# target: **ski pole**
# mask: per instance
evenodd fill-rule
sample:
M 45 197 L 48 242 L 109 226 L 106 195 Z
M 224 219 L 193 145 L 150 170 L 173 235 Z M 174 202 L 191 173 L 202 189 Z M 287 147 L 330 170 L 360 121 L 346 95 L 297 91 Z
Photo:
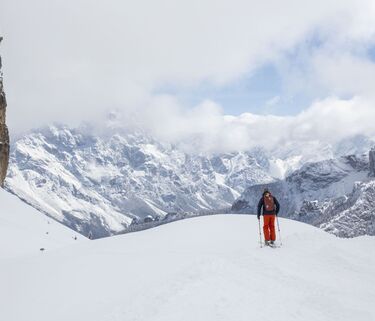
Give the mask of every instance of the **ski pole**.
M 280 246 L 282 246 L 282 241 L 280 229 L 279 222 L 277 214 L 276 217 L 278 230 L 280 241 Z
M 258 218 L 259 233 L 260 243 L 260 248 L 262 248 L 262 244 L 261 229 L 260 222 L 260 218 Z

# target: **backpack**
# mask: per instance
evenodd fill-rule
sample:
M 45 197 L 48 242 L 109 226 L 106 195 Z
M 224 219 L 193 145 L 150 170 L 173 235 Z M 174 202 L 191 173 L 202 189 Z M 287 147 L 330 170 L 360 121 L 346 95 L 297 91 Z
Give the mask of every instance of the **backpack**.
M 269 196 L 271 197 L 266 197 L 262 198 L 264 199 L 264 208 L 266 212 L 274 212 L 275 210 L 275 205 L 273 196 Z

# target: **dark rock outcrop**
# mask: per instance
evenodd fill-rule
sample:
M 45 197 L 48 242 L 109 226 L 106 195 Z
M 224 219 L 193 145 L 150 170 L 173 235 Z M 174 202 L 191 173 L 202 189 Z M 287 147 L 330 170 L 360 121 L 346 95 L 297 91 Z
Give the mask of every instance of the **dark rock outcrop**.
M 7 171 L 8 167 L 9 159 L 9 134 L 8 129 L 6 125 L 6 108 L 7 106 L 5 94 L 3 88 L 3 79 L 1 69 L 2 65 L 1 56 L 0 59 L 0 185 L 3 186 Z M 0 36 L 0 43 L 4 39 Z
M 369 176 L 374 177 L 375 177 L 375 147 L 374 147 L 370 150 L 369 155 Z

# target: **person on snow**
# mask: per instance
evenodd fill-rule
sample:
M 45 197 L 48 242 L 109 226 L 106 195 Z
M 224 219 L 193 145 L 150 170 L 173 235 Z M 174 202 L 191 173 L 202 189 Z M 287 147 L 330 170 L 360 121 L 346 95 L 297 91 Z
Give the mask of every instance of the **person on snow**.
M 265 189 L 261 198 L 259 201 L 257 211 L 257 217 L 260 221 L 261 212 L 264 220 L 263 231 L 264 231 L 265 243 L 266 246 L 270 245 L 273 246 L 276 239 L 275 226 L 275 219 L 280 209 L 280 205 L 277 199 L 272 195 L 268 189 Z

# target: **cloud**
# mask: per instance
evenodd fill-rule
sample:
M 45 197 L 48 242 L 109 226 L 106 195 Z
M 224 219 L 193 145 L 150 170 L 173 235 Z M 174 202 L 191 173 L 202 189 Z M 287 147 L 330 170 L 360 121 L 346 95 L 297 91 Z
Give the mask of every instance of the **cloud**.
M 330 97 L 323 100 L 314 102 L 311 106 L 294 116 L 290 116 L 278 117 L 270 115 L 261 116 L 249 114 L 244 114 L 232 120 L 233 124 L 240 123 L 247 128 L 247 134 L 248 142 L 250 146 L 255 146 L 259 145 L 271 149 L 284 144 L 307 144 L 315 141 L 327 144 L 335 144 L 344 139 L 359 135 L 364 135 L 375 138 L 375 127 L 372 120 L 375 119 L 375 110 L 373 102 L 359 97 L 355 97 L 351 99 L 347 100 L 340 99 L 336 97 Z
M 18 1 L 4 0 L 0 14 L 1 30 L 5 37 L 2 47 L 5 83 L 8 101 L 8 117 L 11 133 L 58 121 L 76 125 L 85 120 L 102 128 L 103 116 L 110 110 L 118 110 L 117 117 L 112 123 L 129 130 L 140 129 L 162 141 L 168 141 L 190 152 L 212 153 L 246 150 L 259 145 L 269 150 L 288 145 L 334 144 L 343 139 L 359 134 L 375 137 L 373 122 L 375 118 L 375 63 L 366 51 L 374 44 L 375 26 L 375 3 L 369 0 L 267 1 L 180 1 L 156 0 L 91 2 L 87 0 L 65 1 Z M 239 116 L 226 115 L 218 102 L 206 99 L 195 106 L 186 106 L 172 95 L 155 94 L 164 86 L 192 88 L 208 83 L 219 88 L 251 73 L 264 64 L 273 64 L 278 67 L 285 89 L 260 107 L 258 114 L 245 113 Z M 297 115 L 277 116 L 265 113 L 281 108 L 289 93 L 309 93 L 316 101 Z
M 190 111 L 182 111 L 177 107 L 160 107 L 166 100 L 154 94 L 157 89 L 166 84 L 193 88 L 206 81 L 219 87 L 252 72 L 262 64 L 280 61 L 291 50 L 316 33 L 324 43 L 356 43 L 360 47 L 365 46 L 372 41 L 375 25 L 373 1 L 367 0 L 269 1 L 265 2 L 240 0 L 226 1 L 209 0 L 201 1 L 144 0 L 134 1 L 109 0 L 104 2 L 94 2 L 87 0 L 21 1 L 3 0 L 0 14 L 1 30 L 5 37 L 2 50 L 4 60 L 5 82 L 9 105 L 8 116 L 12 131 L 34 127 L 56 120 L 76 123 L 101 117 L 103 111 L 115 108 L 130 112 L 138 108 L 144 108 L 144 118 L 148 115 L 150 107 L 164 114 L 184 115 L 186 119 L 194 119 L 193 129 L 198 134 L 206 127 L 203 122 L 208 122 L 208 128 L 219 126 L 219 116 L 214 117 L 206 110 L 214 107 L 206 102 Z M 322 87 L 349 87 L 347 83 L 340 83 L 331 75 L 336 72 L 330 61 L 324 61 L 327 57 L 317 55 L 308 66 L 315 71 L 314 64 L 326 65 L 327 75 L 321 69 L 309 84 L 315 88 L 317 78 L 322 77 Z M 247 131 L 240 126 L 230 133 L 238 138 Z M 347 59 L 343 56 L 341 65 L 347 66 Z M 363 70 L 362 61 L 353 62 Z M 181 128 L 190 127 L 190 125 L 180 124 Z M 367 78 L 372 79 L 370 71 Z M 294 63 L 291 57 L 289 63 Z
M 353 99 L 347 100 L 343 100 L 335 98 L 328 98 L 322 101 L 315 102 L 312 106 L 295 117 L 292 123 L 291 138 L 295 140 L 300 139 L 304 140 L 311 139 L 315 139 L 331 143 L 335 143 L 342 139 L 357 135 L 362 134 L 374 137 L 375 133 L 375 128 L 373 125 L 373 120 L 375 116 L 375 110 L 373 102 L 365 100 L 359 97 L 354 97 Z
M 294 116 L 259 115 L 250 113 L 245 113 L 239 116 L 225 115 L 219 105 L 211 101 L 205 101 L 193 108 L 183 107 L 173 96 L 151 97 L 147 107 L 133 111 L 131 115 L 119 113 L 117 115 L 117 126 L 133 130 L 140 129 L 158 140 L 174 144 L 188 152 L 199 153 L 208 153 L 229 152 L 241 150 L 249 150 L 254 147 L 261 147 L 267 150 L 274 150 L 284 146 L 297 146 L 307 149 L 311 146 L 335 145 L 341 141 L 359 135 L 364 135 L 375 139 L 375 127 L 373 123 L 375 116 L 375 109 L 372 102 L 360 97 L 345 100 L 334 97 L 330 97 L 323 100 L 314 102 L 311 106 Z
M 375 88 L 375 63 L 368 59 L 349 54 L 339 55 L 336 53 L 329 55 L 319 53 L 313 57 L 312 63 L 315 74 L 314 74 L 317 84 L 325 88 L 330 88 L 330 91 L 339 95 L 362 95 L 373 96 Z

